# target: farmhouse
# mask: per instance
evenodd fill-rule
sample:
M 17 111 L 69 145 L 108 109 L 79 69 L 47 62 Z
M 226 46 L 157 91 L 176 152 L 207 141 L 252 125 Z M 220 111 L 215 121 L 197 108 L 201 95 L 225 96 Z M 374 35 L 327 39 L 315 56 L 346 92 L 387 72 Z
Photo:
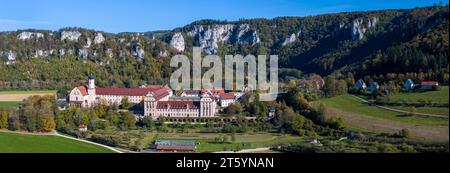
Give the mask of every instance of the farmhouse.
M 409 90 L 413 90 L 415 85 L 411 79 L 407 79 L 403 84 L 403 86 L 406 90 L 411 91 Z
M 373 92 L 378 90 L 379 86 L 380 85 L 376 82 L 372 82 L 368 88 L 369 91 Z
M 423 81 L 422 83 L 421 81 L 421 85 L 420 88 L 424 90 L 436 90 L 439 86 L 439 85 L 437 81 Z
M 103 88 L 95 86 L 95 80 L 93 76 L 89 74 L 87 86 L 79 86 L 73 89 L 69 94 L 67 99 L 71 106 L 80 107 L 91 107 L 98 103 L 105 103 L 110 105 L 112 104 L 121 105 L 122 99 L 127 98 L 130 102 L 135 104 L 144 103 L 144 116 L 150 116 L 154 119 L 158 119 L 160 116 L 169 117 L 214 117 L 217 111 L 216 108 L 217 103 L 215 98 L 211 92 L 206 90 L 200 92 L 202 93 L 196 96 L 192 95 L 179 97 L 173 95 L 173 91 L 166 86 L 158 85 L 152 85 L 142 86 L 138 88 Z
M 224 93 L 220 94 L 220 103 L 221 107 L 227 107 L 235 102 L 235 94 L 231 92 L 229 93 Z
M 79 127 L 78 127 L 80 132 L 86 132 L 87 130 L 87 126 L 83 124 L 80 124 Z
M 362 90 L 366 88 L 367 87 L 365 82 L 361 79 L 359 79 L 354 85 L 354 89 L 358 90 Z

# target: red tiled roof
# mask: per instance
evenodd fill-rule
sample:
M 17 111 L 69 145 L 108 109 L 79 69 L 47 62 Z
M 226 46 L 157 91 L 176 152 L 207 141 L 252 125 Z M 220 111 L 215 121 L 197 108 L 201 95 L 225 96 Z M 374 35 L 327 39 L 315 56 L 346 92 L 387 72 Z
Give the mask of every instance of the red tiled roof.
M 78 86 L 77 88 L 81 93 L 83 96 L 89 95 L 88 94 L 87 87 L 85 86 Z
M 146 95 L 151 91 L 154 89 L 146 88 L 103 88 L 97 87 L 96 90 L 96 94 L 101 95 L 118 95 L 137 96 L 142 96 Z
M 135 96 L 144 96 L 148 94 L 150 92 L 152 92 L 156 100 L 158 100 L 170 94 L 169 93 L 168 89 L 164 86 L 160 85 L 151 85 L 146 87 L 138 88 L 106 88 L 96 87 L 96 94 L 101 95 L 114 95 Z M 85 86 L 78 86 L 77 88 L 81 93 L 84 96 L 88 95 L 87 87 Z
M 170 105 L 170 109 L 187 109 L 188 105 L 189 107 L 189 109 L 198 109 L 200 107 L 199 102 L 193 101 L 159 101 L 157 104 L 157 109 L 167 109 Z
M 161 88 L 160 88 L 152 91 L 153 94 L 156 100 L 158 100 L 168 95 L 169 95 L 169 93 L 165 87 Z
M 226 92 L 222 89 L 212 89 L 214 90 L 210 90 L 212 94 L 217 95 L 225 93 Z
M 421 85 L 438 85 L 438 82 L 434 81 L 425 81 L 421 82 Z
M 220 98 L 223 100 L 224 99 L 235 99 L 235 96 L 233 92 L 229 92 L 231 93 L 224 93 L 220 94 Z
M 200 94 L 200 90 L 184 90 L 183 92 L 186 94 L 191 95 L 195 95 L 193 94 L 197 95 Z
M 310 81 L 311 80 L 315 82 L 316 82 L 316 83 L 319 87 L 323 87 L 325 83 L 325 82 L 321 76 L 318 75 L 314 75 L 310 77 Z
M 160 87 L 140 88 L 103 88 L 97 87 L 96 90 L 96 94 L 101 95 L 116 95 L 135 96 L 144 96 L 151 92 L 152 92 L 156 100 L 158 100 L 165 96 L 169 95 L 169 94 L 165 87 Z
M 79 128 L 86 128 L 87 126 L 83 124 L 81 124 L 80 123 Z
M 159 145 L 155 148 L 158 150 L 172 150 L 187 151 L 192 151 L 196 148 L 193 146 L 163 146 Z

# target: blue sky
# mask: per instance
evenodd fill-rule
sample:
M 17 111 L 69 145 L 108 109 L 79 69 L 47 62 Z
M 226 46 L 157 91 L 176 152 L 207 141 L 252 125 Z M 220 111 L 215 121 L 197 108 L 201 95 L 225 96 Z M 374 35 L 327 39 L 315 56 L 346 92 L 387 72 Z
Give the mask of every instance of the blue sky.
M 182 0 L 0 0 L 0 31 L 6 31 L 31 28 L 56 30 L 63 27 L 82 27 L 115 33 L 120 32 L 139 32 L 171 29 L 185 25 L 200 19 L 215 19 L 233 21 L 242 18 L 271 18 L 281 16 L 302 16 L 349 11 L 361 11 L 385 9 L 402 9 L 433 5 L 441 0 L 311 0 L 307 1 L 299 0 Z M 442 1 L 443 3 L 448 4 L 448 1 Z

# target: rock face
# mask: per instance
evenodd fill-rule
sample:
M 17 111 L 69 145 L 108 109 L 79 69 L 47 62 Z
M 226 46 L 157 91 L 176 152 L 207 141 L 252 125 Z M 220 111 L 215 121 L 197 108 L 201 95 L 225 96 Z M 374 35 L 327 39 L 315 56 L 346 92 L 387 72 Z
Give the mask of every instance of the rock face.
M 234 26 L 230 24 L 226 24 L 228 25 L 220 25 L 204 26 L 200 25 L 198 26 L 194 26 L 193 30 L 189 31 L 187 34 L 188 36 L 197 38 L 200 46 L 203 51 L 208 54 L 212 54 L 217 53 L 218 47 L 218 43 L 223 43 L 229 40 L 230 37 L 232 32 L 233 32 Z
M 365 28 L 363 24 L 364 20 L 365 19 L 361 18 L 353 20 L 352 31 L 352 40 L 360 40 L 364 38 L 364 34 L 366 33 L 367 29 L 374 27 L 377 23 L 378 22 L 378 18 L 374 17 L 370 19 L 368 19 L 367 24 L 367 28 Z
M 6 52 L 0 51 L 0 61 L 2 57 L 5 57 L 6 59 L 5 63 L 6 65 L 13 64 L 15 62 L 17 54 L 14 52 L 10 50 Z
M 14 53 L 16 52 L 11 51 L 7 52 L 7 58 L 9 61 L 13 61 L 16 60 L 16 55 L 18 54 Z
M 79 49 L 77 53 L 77 56 L 83 59 L 87 59 L 89 55 L 88 49 L 84 48 L 85 49 Z
M 370 28 L 375 27 L 376 23 L 377 25 L 378 19 L 379 18 L 373 17 L 372 19 L 368 21 L 368 23 L 367 27 Z
M 78 41 L 78 39 L 81 35 L 81 33 L 77 31 L 62 31 L 61 34 L 61 40 L 65 40 L 67 39 L 71 41 Z
M 86 41 L 86 45 L 83 47 L 88 48 L 91 46 L 92 42 L 90 38 L 87 38 Z
M 196 40 L 202 49 L 206 54 L 216 54 L 219 48 L 219 44 L 231 43 L 232 44 L 249 44 L 253 45 L 259 43 L 260 43 L 260 39 L 257 34 L 257 32 L 250 29 L 250 25 L 244 24 L 237 26 L 233 24 L 215 24 L 213 25 L 197 25 L 193 26 L 192 30 L 187 33 L 187 36 L 192 37 Z
M 145 55 L 145 51 L 142 49 L 140 45 L 137 45 L 133 47 L 132 52 L 131 52 L 133 56 L 139 59 L 143 59 Z
M 171 41 L 170 42 L 170 46 L 181 52 L 185 50 L 185 41 L 183 35 L 179 32 L 177 33 L 175 33 L 172 37 Z
M 357 19 L 353 21 L 352 30 L 352 40 L 360 40 L 364 38 L 364 35 L 366 31 L 366 28 L 363 27 L 363 21 L 365 21 L 361 18 L 359 19 Z
M 296 41 L 296 34 L 292 33 L 294 34 L 292 34 L 288 37 L 286 38 L 282 44 L 282 46 L 285 46 Z
M 43 33 L 35 32 L 21 32 L 21 33 L 17 35 L 17 38 L 20 40 L 26 40 L 34 38 L 39 39 L 39 38 L 43 38 L 44 36 L 44 34 Z
M 95 37 L 94 38 L 94 43 L 96 44 L 100 44 L 104 42 L 105 40 L 105 38 L 102 33 L 96 33 Z
M 53 54 L 54 52 L 54 50 L 36 50 L 34 55 L 35 59 L 37 57 L 47 57 Z
M 112 50 L 113 49 L 108 48 L 106 51 L 107 57 L 109 58 L 113 58 L 114 54 Z
M 165 51 L 160 51 L 159 56 L 160 57 L 168 57 L 168 53 L 167 50 L 163 50 Z
M 58 52 L 60 56 L 64 56 L 65 54 L 65 49 L 59 49 Z
M 236 38 L 238 44 L 249 44 L 254 45 L 258 43 L 260 43 L 260 38 L 259 38 L 257 33 L 255 29 L 255 31 L 251 31 L 250 26 L 249 24 L 243 24 L 239 26 L 238 32 L 237 39 Z

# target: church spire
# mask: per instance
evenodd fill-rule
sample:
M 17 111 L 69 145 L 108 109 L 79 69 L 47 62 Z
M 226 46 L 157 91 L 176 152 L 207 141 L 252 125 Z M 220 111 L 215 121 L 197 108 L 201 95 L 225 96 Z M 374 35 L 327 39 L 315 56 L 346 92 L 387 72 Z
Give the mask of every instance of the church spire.
M 94 78 L 93 74 L 91 73 L 93 72 L 90 72 L 88 78 L 88 80 L 93 80 Z

